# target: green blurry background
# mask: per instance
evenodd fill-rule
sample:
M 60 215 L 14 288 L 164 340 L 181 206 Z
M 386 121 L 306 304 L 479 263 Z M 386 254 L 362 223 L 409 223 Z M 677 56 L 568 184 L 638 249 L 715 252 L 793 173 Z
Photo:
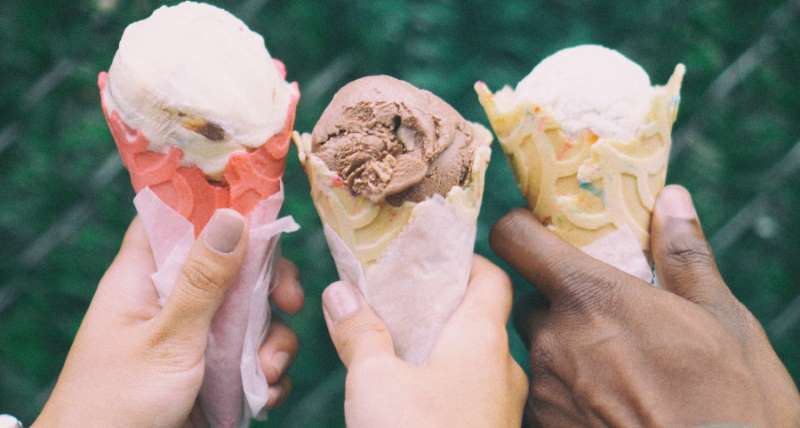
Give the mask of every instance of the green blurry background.
M 796 380 L 800 377 L 800 268 L 800 94 L 800 1 L 708 1 L 684 2 L 623 0 L 611 2 L 551 0 L 471 1 L 325 1 L 252 0 L 218 2 L 264 36 L 270 53 L 286 62 L 290 79 L 299 81 L 302 94 L 296 128 L 309 131 L 334 92 L 347 81 L 366 74 L 387 73 L 436 92 L 470 119 L 487 123 L 471 86 L 482 79 L 493 89 L 519 80 L 543 57 L 563 47 L 590 41 L 617 48 L 648 70 L 654 82 L 665 83 L 677 61 L 688 66 L 668 182 L 684 184 L 693 192 L 707 233 L 717 253 L 721 269 L 734 292 L 764 324 L 775 346 Z M 108 68 L 125 25 L 149 15 L 160 2 L 108 0 L 2 0 L 0 10 L 0 261 L 0 412 L 11 412 L 30 424 L 47 397 L 96 284 L 115 253 L 126 226 L 134 214 L 131 189 L 100 111 L 96 85 L 97 72 Z M 299 264 L 307 292 L 306 309 L 288 321 L 300 336 L 302 350 L 290 372 L 296 387 L 288 402 L 270 417 L 274 426 L 341 426 L 343 371 L 329 342 L 320 313 L 320 291 L 337 277 L 308 194 L 308 185 L 292 150 L 284 179 L 288 190 L 284 212 L 293 215 L 304 229 L 283 239 L 284 254 Z M 523 205 L 507 163 L 495 145 L 476 250 L 494 259 L 486 241 L 490 225 L 511 208 Z M 525 360 L 518 338 L 512 334 L 515 356 Z M 515 277 L 518 294 L 531 288 Z

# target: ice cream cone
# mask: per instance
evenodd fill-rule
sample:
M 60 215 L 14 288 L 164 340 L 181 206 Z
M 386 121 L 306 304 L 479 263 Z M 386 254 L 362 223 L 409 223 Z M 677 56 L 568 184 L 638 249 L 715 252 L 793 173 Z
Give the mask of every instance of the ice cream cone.
M 235 208 L 248 222 L 246 255 L 210 326 L 203 381 L 198 397 L 199 407 L 209 426 L 227 428 L 248 425 L 251 417 L 264 417 L 270 389 L 257 354 L 271 320 L 269 293 L 275 274 L 273 267 L 279 256 L 278 243 L 281 234 L 298 229 L 291 217 L 278 218 L 283 200 L 282 177 L 300 93 L 297 84 L 287 82 L 284 65 L 270 56 L 263 39 L 230 13 L 208 4 L 187 2 L 157 9 L 150 17 L 127 26 L 108 72 L 97 76 L 103 112 L 136 194 L 134 202 L 153 254 L 156 270 L 150 278 L 162 304 L 172 292 L 197 237 L 217 208 Z
M 471 268 L 477 220 L 484 188 L 484 179 L 491 153 L 491 133 L 480 125 L 472 123 L 475 146 L 470 173 L 463 186 L 452 187 L 445 197 L 436 194 L 420 202 L 407 201 L 396 207 L 386 201 L 375 203 L 362 196 L 354 196 L 340 177 L 330 170 L 311 150 L 311 135 L 294 132 L 293 138 L 310 182 L 312 198 L 323 223 L 327 240 L 341 279 L 357 285 L 370 305 L 383 320 L 392 336 L 397 355 L 411 363 L 421 363 L 426 359 L 435 344 L 441 329 L 462 300 Z
M 168 295 L 194 238 L 198 236 L 217 208 L 232 208 L 246 216 L 250 225 L 248 254 L 237 282 L 233 285 L 212 326 L 212 335 L 216 338 L 206 354 L 215 364 L 207 368 L 201 399 L 206 419 L 215 426 L 232 427 L 262 413 L 267 394 L 266 379 L 253 362 L 257 360 L 257 350 L 270 319 L 267 296 L 273 275 L 272 268 L 279 233 L 297 230 L 291 218 L 277 219 L 283 197 L 281 182 L 300 93 L 296 81 L 290 84 L 290 101 L 283 129 L 254 151 L 233 154 L 224 168 L 223 182 L 214 181 L 196 166 L 181 166 L 182 150 L 172 146 L 166 154 L 149 150 L 150 143 L 142 132 L 127 125 L 106 94 L 108 73 L 102 72 L 98 77 L 103 112 L 137 196 L 136 205 L 155 255 L 158 271 L 153 277 L 154 285 L 163 299 Z M 285 69 L 280 61 L 274 61 L 284 79 Z M 189 223 L 173 217 L 177 214 Z M 188 229 L 188 237 L 182 232 Z
M 649 223 L 656 196 L 664 186 L 671 142 L 671 129 L 676 118 L 685 66 L 679 64 L 666 85 L 654 87 L 649 112 L 632 138 L 600 138 L 589 130 L 585 130 L 578 135 L 570 137 L 551 112 L 541 106 L 518 100 L 513 89 L 507 86 L 493 95 L 484 82 L 476 83 L 475 90 L 504 151 L 509 158 L 519 187 L 536 217 L 565 240 L 578 247 L 584 247 L 617 230 L 629 229 L 644 251 L 649 250 Z
M 361 196 L 354 196 L 340 178 L 326 166 L 324 162 L 311 152 L 311 135 L 294 132 L 293 139 L 298 148 L 300 162 L 304 167 L 310 182 L 312 199 L 323 223 L 335 231 L 357 258 L 365 270 L 378 261 L 389 245 L 414 217 L 414 211 L 418 203 L 406 201 L 398 207 L 386 202 L 376 204 Z M 474 156 L 469 183 L 463 187 L 455 187 L 447 195 L 445 200 L 460 211 L 465 217 L 474 223 L 477 219 L 483 194 L 484 179 L 491 153 L 490 146 L 492 138 L 490 132 L 480 124 L 474 123 L 475 139 L 480 142 Z
M 221 208 L 232 208 L 246 215 L 256 204 L 279 190 L 300 93 L 296 81 L 291 84 L 290 103 L 283 129 L 254 151 L 232 155 L 223 171 L 224 184 L 211 180 L 196 166 L 181 166 L 182 150 L 172 146 L 166 154 L 148 150 L 149 142 L 141 132 L 128 126 L 111 104 L 106 92 L 108 74 L 102 71 L 98 77 L 103 112 L 113 136 L 124 165 L 129 172 L 133 188 L 137 192 L 148 186 L 163 201 L 193 223 L 197 236 L 215 210 Z M 280 61 L 274 60 L 281 75 L 285 79 L 285 68 Z

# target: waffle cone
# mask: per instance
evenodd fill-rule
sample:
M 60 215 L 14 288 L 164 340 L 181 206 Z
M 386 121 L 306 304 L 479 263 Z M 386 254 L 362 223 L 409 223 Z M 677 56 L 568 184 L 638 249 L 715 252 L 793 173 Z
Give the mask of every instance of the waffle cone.
M 634 235 L 643 250 L 648 251 L 650 217 L 657 195 L 664 186 L 671 143 L 671 129 L 676 118 L 680 96 L 680 89 L 685 67 L 680 63 L 666 85 L 655 87 L 650 111 L 632 139 L 626 140 L 598 137 L 588 130 L 571 139 L 549 112 L 537 105 L 517 102 L 511 88 L 507 87 L 493 94 L 483 82 L 476 83 L 475 90 L 502 147 L 510 161 L 519 187 L 536 217 L 565 240 L 579 247 L 583 247 L 612 232 L 627 227 Z
M 417 203 L 407 202 L 399 206 L 394 206 L 388 203 L 374 203 L 363 197 L 353 195 L 339 176 L 333 172 L 316 156 L 311 151 L 311 135 L 294 132 L 293 139 L 298 149 L 300 161 L 309 177 L 312 199 L 323 223 L 331 228 L 354 254 L 364 269 L 377 262 L 393 240 L 412 221 Z M 491 133 L 480 124 L 472 123 L 476 139 L 479 143 L 474 155 L 470 178 L 464 187 L 454 187 L 445 197 L 446 202 L 455 207 L 467 218 L 476 223 L 484 188 L 484 179 L 491 153 L 490 145 L 492 138 Z

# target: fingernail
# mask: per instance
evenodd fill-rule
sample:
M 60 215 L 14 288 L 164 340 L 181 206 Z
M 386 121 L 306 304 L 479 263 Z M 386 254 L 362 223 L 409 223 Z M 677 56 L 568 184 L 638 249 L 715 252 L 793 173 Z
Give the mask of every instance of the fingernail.
M 283 375 L 287 368 L 289 363 L 289 354 L 283 351 L 279 351 L 274 354 L 272 358 L 270 363 L 279 375 L 279 377 Z
M 359 309 L 361 302 L 354 289 L 349 284 L 340 281 L 332 284 L 322 293 L 323 304 L 328 313 L 331 317 L 334 323 L 349 317 Z
M 204 242 L 212 249 L 221 253 L 230 253 L 235 250 L 240 240 L 244 226 L 244 221 L 241 215 L 233 209 L 219 209 L 214 214 L 211 219 L 205 227 L 202 234 Z
M 697 214 L 693 204 L 691 196 L 687 190 L 680 186 L 669 186 L 664 188 L 660 197 L 660 203 L 664 212 L 667 216 L 689 220 L 697 218 Z

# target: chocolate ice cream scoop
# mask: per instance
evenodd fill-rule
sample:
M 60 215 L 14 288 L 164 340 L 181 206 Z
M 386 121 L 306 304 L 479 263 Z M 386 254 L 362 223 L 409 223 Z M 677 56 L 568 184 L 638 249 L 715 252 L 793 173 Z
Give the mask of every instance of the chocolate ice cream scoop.
M 419 89 L 408 83 L 388 76 L 368 76 L 349 83 L 339 90 L 323 113 L 312 133 L 312 150 L 328 167 L 342 178 L 353 194 L 362 196 L 375 203 L 386 201 L 397 206 L 406 201 L 419 202 L 435 194 L 446 196 L 452 187 L 462 185 L 469 176 L 475 148 L 472 125 L 448 104 L 428 91 Z

